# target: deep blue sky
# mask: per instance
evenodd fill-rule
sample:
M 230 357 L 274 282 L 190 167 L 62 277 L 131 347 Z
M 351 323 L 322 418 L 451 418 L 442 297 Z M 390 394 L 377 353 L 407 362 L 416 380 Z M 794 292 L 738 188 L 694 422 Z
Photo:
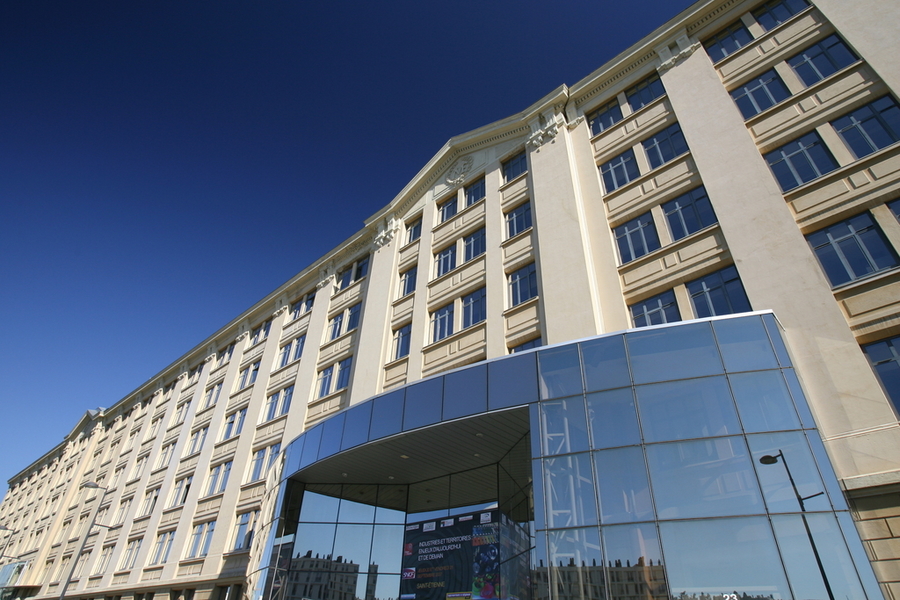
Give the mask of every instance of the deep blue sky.
M 113 404 L 362 226 L 363 220 L 388 203 L 449 138 L 520 111 L 561 84 L 573 84 L 688 6 L 689 0 L 514 2 L 497 0 L 354 2 L 345 1 L 81 1 L 11 0 L 0 4 L 0 305 L 4 324 L 0 349 L 0 480 L 5 481 L 61 441 L 87 409 Z

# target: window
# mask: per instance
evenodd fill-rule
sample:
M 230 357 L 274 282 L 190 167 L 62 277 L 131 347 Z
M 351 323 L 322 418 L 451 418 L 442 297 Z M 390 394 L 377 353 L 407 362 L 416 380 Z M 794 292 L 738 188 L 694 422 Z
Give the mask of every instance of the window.
M 203 407 L 208 408 L 216 404 L 220 394 L 222 386 L 222 382 L 220 382 L 207 389 L 204 396 Z
M 891 97 L 885 96 L 850 113 L 833 121 L 832 125 L 846 144 L 852 151 L 856 158 L 861 158 L 893 143 L 900 139 L 900 108 Z
M 259 516 L 259 511 L 245 512 L 237 516 L 235 539 L 233 549 L 234 551 L 250 549 L 252 543 L 255 526 Z
M 184 422 L 190 406 L 191 401 L 189 400 L 182 403 L 177 406 L 176 411 L 173 417 L 172 426 L 180 425 Z
M 234 350 L 234 344 L 232 343 L 226 347 L 219 350 L 216 357 L 216 368 L 217 368 L 229 362 Z
M 648 212 L 614 229 L 614 233 L 618 247 L 622 264 L 627 263 L 641 256 L 660 248 L 660 244 L 657 233 L 651 214 Z
M 133 471 L 129 480 L 133 480 L 138 479 L 142 476 L 148 460 L 147 454 L 137 459 Z
M 114 549 L 114 545 L 109 545 L 102 548 L 98 562 L 93 570 L 93 574 L 101 574 L 105 572 L 109 565 L 112 555 Z
M 394 331 L 394 347 L 393 358 L 396 360 L 404 357 L 408 355 L 410 351 L 411 324 L 407 324 Z
M 765 155 L 764 156 L 784 192 L 788 191 L 796 187 L 819 177 L 837 168 L 837 164 L 817 133 L 812 132 Z
M 807 236 L 807 240 L 820 262 L 832 286 L 836 287 L 843 284 L 898 265 L 898 257 L 868 213 L 863 213 L 847 220 L 837 223 Z
M 465 261 L 471 260 L 485 253 L 486 249 L 485 233 L 485 229 L 482 228 L 469 235 L 464 238 L 464 251 Z
M 886 394 L 892 402 L 896 411 L 900 412 L 900 336 L 862 346 L 864 351 Z
M 467 295 L 462 298 L 462 328 L 464 329 L 481 322 L 486 319 L 486 293 L 485 288 L 481 288 Z
M 173 491 L 172 500 L 170 507 L 182 506 L 186 501 L 193 479 L 192 475 L 180 479 L 176 481 Z
M 646 326 L 680 321 L 681 319 L 677 306 L 674 291 L 670 290 L 663 293 L 638 303 L 629 306 L 631 313 L 633 322 L 635 327 L 642 327 Z
M 319 372 L 317 383 L 317 397 L 320 398 L 348 387 L 352 362 L 352 357 L 349 357 L 336 364 L 328 367 Z
M 600 169 L 606 193 L 610 193 L 640 176 L 639 170 L 636 162 L 633 150 L 630 149 L 607 162 L 600 165 Z
M 900 199 L 886 203 L 891 210 L 895 217 L 900 221 Z
M 304 334 L 282 346 L 279 351 L 278 368 L 282 368 L 293 362 L 298 360 L 301 358 L 305 343 L 306 336 Z
M 717 222 L 717 219 L 705 190 L 702 186 L 661 205 L 667 220 L 674 240 L 678 240 Z
M 310 292 L 302 297 L 291 305 L 291 320 L 296 319 L 312 310 L 315 299 L 315 292 Z
M 736 22 L 731 26 L 709 39 L 703 44 L 712 60 L 716 62 L 728 56 L 753 41 L 753 38 L 748 29 L 740 22 Z
M 124 522 L 133 500 L 131 497 L 120 502 L 119 506 L 113 521 L 113 525 L 120 525 Z M 65 523 L 64 528 L 65 530 Z
M 532 217 L 531 213 L 530 202 L 526 202 L 506 213 L 507 237 L 512 238 L 532 227 Z
M 464 191 L 466 206 L 468 207 L 485 198 L 486 195 L 485 180 L 483 177 L 463 189 Z
M 665 94 L 665 90 L 658 74 L 654 74 L 636 85 L 625 92 L 626 98 L 633 112 L 637 111 Z
M 208 522 L 195 525 L 190 539 L 186 558 L 194 558 L 203 557 L 207 555 L 215 528 L 216 521 L 210 521 Z
M 173 442 L 162 447 L 156 467 L 158 469 L 168 466 L 172 459 L 174 455 L 175 443 Z
M 139 553 L 143 538 L 138 538 L 129 541 L 124 552 L 120 566 L 120 570 L 131 569 L 135 566 L 138 554 Z
M 188 377 L 188 383 L 191 384 L 198 382 L 202 373 L 202 367 L 203 367 L 202 363 L 196 366 L 190 370 Z
M 502 172 L 503 170 L 504 184 L 511 181 L 528 171 L 526 154 L 524 151 L 519 154 L 502 163 Z
M 538 291 L 535 264 L 530 264 L 508 275 L 511 298 L 511 306 L 516 306 L 538 295 Z
M 336 339 L 342 335 L 357 328 L 359 324 L 361 303 L 358 303 L 333 316 L 329 324 L 328 341 Z
M 150 557 L 149 565 L 163 564 L 167 562 L 175 536 L 175 530 L 159 534 Z
M 685 140 L 679 125 L 675 123 L 647 139 L 642 142 L 645 151 L 651 168 L 655 168 L 688 151 L 688 147 Z
M 804 10 L 809 4 L 804 0 L 777 0 L 768 2 L 759 8 L 755 10 L 752 14 L 755 19 L 762 27 L 766 31 L 773 29 L 789 19 L 794 15 Z
M 616 123 L 622 120 L 623 116 L 617 98 L 607 104 L 601 107 L 587 116 L 592 135 L 594 136 L 599 134 L 606 130 Z
M 539 347 L 542 345 L 542 339 L 538 337 L 513 347 L 508 350 L 512 354 Z
M 456 268 L 456 245 L 454 244 L 447 247 L 435 254 L 435 267 L 436 277 L 439 277 Z
M 232 461 L 227 462 L 213 467 L 210 472 L 209 483 L 207 491 L 207 495 L 211 495 L 223 492 L 225 489 L 229 478 L 232 465 Z
M 271 467 L 280 452 L 280 443 L 268 447 L 260 449 L 255 452 L 251 461 L 251 465 L 249 482 L 261 480 L 265 475 L 267 469 Z
M 422 222 L 421 217 L 407 224 L 407 243 L 411 243 L 417 240 L 421 237 Z
M 400 274 L 400 297 L 403 297 L 412 293 L 415 291 L 416 287 L 417 267 L 415 266 Z
M 243 408 L 228 415 L 226 417 L 222 440 L 227 440 L 240 435 L 246 417 L 247 409 Z
M 250 339 L 250 346 L 256 345 L 258 343 L 266 339 L 269 333 L 271 325 L 271 320 L 269 320 L 257 327 L 251 332 Z
M 453 334 L 453 319 L 454 307 L 452 302 L 436 310 L 431 313 L 432 332 L 432 341 L 436 342 Z
M 333 376 L 334 366 L 332 365 L 319 372 L 317 382 L 317 397 L 321 398 L 331 393 L 331 388 Z
M 806 86 L 810 86 L 853 63 L 858 59 L 840 38 L 835 35 L 832 35 L 787 60 L 788 63 Z
M 453 197 L 437 205 L 439 223 L 445 222 L 457 214 L 458 199 L 455 194 Z
M 290 408 L 294 387 L 291 385 L 268 396 L 267 402 L 264 409 L 264 422 L 271 420 L 279 416 L 287 414 Z
M 70 554 L 69 556 L 63 556 L 59 562 L 57 570 L 55 576 L 53 577 L 53 581 L 60 581 L 62 580 L 70 562 L 72 558 Z
M 735 266 L 730 266 L 686 284 L 694 309 L 695 314 L 699 318 L 751 311 L 751 307 Z
M 748 119 L 789 97 L 790 93 L 785 85 L 774 69 L 772 69 L 749 81 L 731 92 L 731 96 L 744 118 Z
M 351 368 L 352 364 L 352 357 L 348 357 L 338 363 L 337 367 L 338 367 L 337 379 L 335 391 L 343 389 L 349 386 Z
M 204 427 L 193 432 L 190 437 L 185 452 L 185 456 L 189 456 L 200 452 L 202 449 L 208 433 L 208 427 Z
M 155 438 L 160 428 L 162 420 L 162 415 L 152 419 L 145 439 L 147 440 Z M 107 455 L 107 459 L 111 459 L 113 456 L 119 441 L 115 441 L 110 445 L 108 454 Z
M 260 361 L 256 361 L 251 365 L 241 370 L 238 377 L 237 386 L 237 390 L 241 390 L 255 382 L 257 377 L 260 365 Z
M 360 280 L 367 275 L 369 263 L 369 256 L 367 255 L 346 268 L 337 275 L 338 290 L 346 289 L 350 284 Z
M 83 576 L 85 567 L 90 557 L 91 553 L 89 550 L 85 552 L 81 552 L 77 561 L 74 569 L 72 575 L 73 579 L 79 578 Z

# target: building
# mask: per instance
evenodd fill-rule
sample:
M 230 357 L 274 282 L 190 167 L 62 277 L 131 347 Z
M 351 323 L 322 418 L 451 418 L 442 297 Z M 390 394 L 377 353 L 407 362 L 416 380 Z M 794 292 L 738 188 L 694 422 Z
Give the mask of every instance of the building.
M 897 3 L 787 0 L 701 0 L 578 83 L 560 87 L 518 114 L 451 139 L 364 228 L 109 408 L 88 411 L 63 441 L 12 478 L 0 509 L 0 582 L 4 598 L 144 600 L 225 600 L 293 595 L 284 585 L 302 580 L 303 564 L 352 566 L 358 598 L 397 598 L 403 525 L 491 506 L 533 530 L 532 573 L 521 577 L 534 598 L 823 598 L 830 594 L 850 598 L 900 598 L 900 357 L 900 74 Z

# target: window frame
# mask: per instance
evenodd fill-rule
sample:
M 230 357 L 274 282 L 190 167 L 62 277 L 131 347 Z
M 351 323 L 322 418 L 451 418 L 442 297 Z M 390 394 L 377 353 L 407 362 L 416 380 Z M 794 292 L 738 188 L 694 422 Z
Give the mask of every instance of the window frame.
M 211 467 L 210 472 L 206 496 L 211 496 L 223 493 L 228 483 L 233 465 L 233 460 L 229 460 Z
M 776 70 L 772 68 L 743 83 L 728 92 L 745 121 L 748 120 L 791 97 L 791 93 Z M 768 103 L 764 107 L 760 102 L 761 98 Z
M 731 265 L 687 282 L 686 286 L 696 318 L 702 318 L 747 312 L 752 310 L 748 296 L 735 266 Z M 727 312 L 718 312 L 713 298 L 713 294 L 719 294 L 719 300 L 723 299 L 727 305 Z M 710 286 L 710 282 L 715 284 Z M 745 307 L 740 305 L 745 303 Z
M 408 356 L 410 352 L 412 324 L 411 323 L 407 323 L 394 330 L 393 335 L 393 353 L 392 351 L 393 360 L 398 360 Z
M 303 351 L 305 346 L 306 334 L 304 333 L 289 341 L 282 345 L 279 349 L 279 354 L 277 360 L 277 369 L 283 368 L 301 359 Z
M 658 73 L 654 72 L 635 85 L 625 91 L 626 101 L 630 107 L 633 114 L 652 103 L 656 100 L 666 95 L 666 90 Z
M 365 257 L 361 257 L 344 268 L 336 274 L 336 292 L 343 291 L 367 276 L 370 262 L 370 255 L 366 253 Z
M 465 205 L 466 208 L 475 204 L 486 198 L 486 194 L 485 177 L 483 176 L 463 188 L 463 192 Z
M 434 253 L 435 259 L 435 278 L 441 277 L 454 270 L 456 267 L 457 242 L 454 242 L 438 251 Z
M 670 289 L 630 305 L 628 307 L 634 329 L 637 328 L 661 324 L 677 322 L 682 320 L 674 290 Z M 654 315 L 662 315 L 662 320 L 654 323 Z M 648 311 L 646 308 L 655 301 L 657 305 Z M 639 318 L 648 321 L 641 324 L 637 323 Z M 638 316 L 635 311 L 636 308 L 641 308 L 641 312 Z
M 835 131 L 857 160 L 865 157 L 900 141 L 900 105 L 889 95 L 885 95 L 842 116 L 830 122 Z M 881 128 L 879 137 L 883 136 L 890 139 L 884 144 L 882 139 L 877 139 L 872 124 L 876 125 Z M 889 110 L 895 113 L 893 120 L 884 116 Z M 859 121 L 858 115 L 868 110 L 868 116 Z M 856 137 L 851 139 L 847 137 L 847 132 L 856 132 Z M 865 142 L 865 148 L 857 147 L 857 142 Z M 837 124 L 846 120 L 848 124 L 841 126 Z M 879 104 L 885 105 L 883 109 L 875 105 Z
M 784 193 L 813 181 L 839 168 L 839 165 L 817 131 L 813 130 L 763 155 L 773 175 Z M 814 176 L 807 178 L 798 168 L 805 164 L 799 162 L 802 158 L 805 162 L 806 170 L 811 170 Z M 793 145 L 797 148 L 790 149 Z
M 432 342 L 438 342 L 453 335 L 454 331 L 454 301 L 437 308 L 431 312 L 430 318 L 432 334 Z
M 422 230 L 422 218 L 419 217 L 411 221 L 406 224 L 406 244 L 410 244 L 420 239 Z
M 658 168 L 689 152 L 689 148 L 679 124 L 677 122 L 644 139 L 641 143 L 651 170 Z
M 745 47 L 753 43 L 755 39 L 750 31 L 742 21 L 738 20 L 727 26 L 705 40 L 702 44 L 714 64 L 730 56 Z M 725 44 L 726 40 L 730 43 Z
M 483 227 L 463 237 L 463 254 L 464 258 L 463 263 L 464 264 L 481 256 L 486 253 L 486 232 L 484 227 Z
M 786 59 L 786 62 L 806 88 L 810 87 L 859 61 L 859 58 L 840 36 L 836 34 L 831 34 L 805 48 L 796 54 Z M 847 56 L 840 56 L 841 51 L 846 51 Z M 823 72 L 822 67 L 827 67 L 827 73 Z M 814 50 L 819 50 L 814 54 L 810 54 Z M 822 56 L 824 61 L 817 59 Z M 846 60 L 849 55 L 850 61 Z
M 637 162 L 633 148 L 629 148 L 623 152 L 598 166 L 603 184 L 605 194 L 609 194 L 629 184 L 642 176 Z M 621 177 L 622 181 L 618 181 Z
M 527 152 L 523 150 L 501 163 L 501 171 L 503 175 L 503 183 L 505 184 L 517 179 L 524 174 L 528 172 Z
M 713 207 L 704 186 L 701 185 L 662 204 L 661 207 L 674 242 L 689 236 L 696 232 L 718 223 Z M 690 219 L 685 219 L 685 214 L 690 214 Z M 710 215 L 712 220 L 707 220 Z
M 897 251 L 886 237 L 877 221 L 867 210 L 842 221 L 837 222 L 809 234 L 805 237 L 833 289 L 848 284 L 865 279 L 873 275 L 896 268 L 900 263 Z M 873 253 L 874 249 L 893 263 L 881 266 L 879 258 Z M 870 270 L 857 274 L 853 264 L 864 263 Z M 831 233 L 842 227 L 848 231 L 836 237 Z M 847 250 L 856 250 L 853 257 L 848 257 Z M 839 272 L 836 268 L 839 264 L 844 272 Z M 855 245 L 847 247 L 851 239 Z M 875 244 L 882 245 L 876 249 Z
M 595 109 L 587 115 L 588 125 L 592 138 L 608 130 L 615 125 L 623 120 L 624 117 L 617 97 L 613 99 Z
M 517 306 L 539 296 L 539 288 L 537 279 L 536 264 L 533 262 L 516 270 L 511 272 L 507 275 L 508 285 L 510 292 L 510 308 Z
M 507 227 L 507 239 L 511 239 L 532 228 L 533 226 L 531 206 L 530 200 L 527 200 L 505 213 L 505 219 Z
M 474 326 L 486 320 L 487 311 L 486 296 L 486 288 L 482 287 L 462 297 L 462 325 L 461 330 Z
M 291 303 L 290 309 L 291 313 L 290 320 L 293 321 L 310 312 L 313 308 L 316 295 L 314 291 L 305 294 Z
M 399 274 L 400 292 L 399 298 L 402 298 L 408 296 L 416 291 L 417 275 L 417 265 L 414 265 Z
M 458 206 L 459 200 L 455 191 L 453 196 L 437 203 L 436 208 L 436 212 L 438 216 L 438 224 L 444 223 L 450 220 L 458 214 Z
M 660 241 L 652 213 L 648 211 L 614 228 L 613 233 L 619 253 L 620 264 L 624 265 L 653 252 L 661 247 Z
M 294 389 L 294 385 L 292 384 L 276 391 L 268 396 L 263 409 L 263 415 L 261 423 L 265 423 L 285 415 L 289 412 L 291 406 Z
M 232 412 L 226 415 L 225 421 L 223 427 L 222 442 L 236 437 L 240 435 L 246 418 L 247 410 L 246 405 L 245 407 Z

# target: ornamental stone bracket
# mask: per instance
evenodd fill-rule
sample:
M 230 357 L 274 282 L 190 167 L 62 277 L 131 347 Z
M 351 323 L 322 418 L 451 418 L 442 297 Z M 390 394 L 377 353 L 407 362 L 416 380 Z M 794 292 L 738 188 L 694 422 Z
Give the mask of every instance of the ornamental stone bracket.
M 699 42 L 691 42 L 685 30 L 681 30 L 675 41 L 667 45 L 663 45 L 657 46 L 654 50 L 662 62 L 657 68 L 658 73 L 661 75 L 692 55 L 697 50 L 702 46 Z
M 288 305 L 286 304 L 282 304 L 273 312 L 272 317 L 273 318 L 277 318 L 288 310 Z
M 527 144 L 538 150 L 544 143 L 552 143 L 562 127 L 566 126 L 566 120 L 562 113 L 554 106 L 549 112 L 537 116 L 539 117 L 528 122 L 532 132 L 528 139 Z
M 390 219 L 386 219 L 379 224 L 377 231 L 373 239 L 373 245 L 376 250 L 381 248 L 390 243 L 400 228 L 400 221 L 392 216 Z

